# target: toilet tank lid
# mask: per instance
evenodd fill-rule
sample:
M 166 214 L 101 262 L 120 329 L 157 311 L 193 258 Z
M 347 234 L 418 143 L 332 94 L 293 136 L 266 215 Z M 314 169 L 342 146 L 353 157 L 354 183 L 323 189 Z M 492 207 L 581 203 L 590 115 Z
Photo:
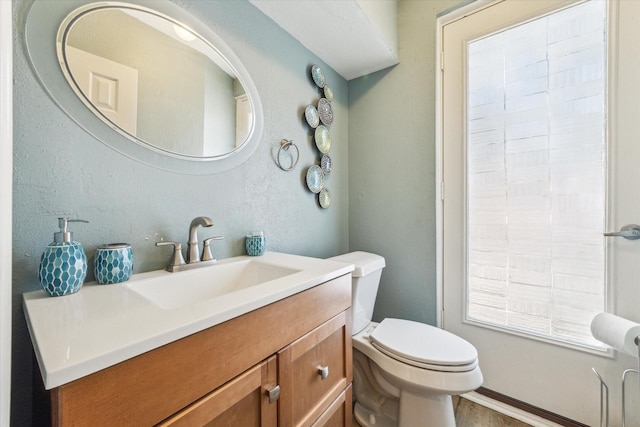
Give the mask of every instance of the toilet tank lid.
M 383 256 L 361 251 L 357 251 L 330 258 L 328 259 L 349 264 L 354 264 L 355 268 L 352 274 L 353 277 L 362 277 L 372 273 L 385 267 L 385 260 Z

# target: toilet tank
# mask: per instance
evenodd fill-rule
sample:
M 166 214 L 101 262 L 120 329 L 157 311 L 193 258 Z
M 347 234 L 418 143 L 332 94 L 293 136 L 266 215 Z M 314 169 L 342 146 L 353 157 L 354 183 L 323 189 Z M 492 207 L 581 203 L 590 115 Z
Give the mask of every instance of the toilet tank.
M 366 327 L 371 321 L 380 280 L 382 270 L 385 266 L 385 260 L 382 256 L 370 253 L 357 251 L 330 258 L 330 260 L 351 264 L 354 264 L 355 268 L 352 274 L 352 311 L 353 319 L 352 334 L 355 335 Z

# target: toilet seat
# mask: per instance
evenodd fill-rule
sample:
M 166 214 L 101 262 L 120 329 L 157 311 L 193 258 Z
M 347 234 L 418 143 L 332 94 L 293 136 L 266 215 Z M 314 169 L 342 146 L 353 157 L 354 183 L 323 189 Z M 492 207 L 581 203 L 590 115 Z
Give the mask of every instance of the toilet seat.
M 379 323 L 370 334 L 369 341 L 373 347 L 390 357 L 413 366 L 431 370 L 447 372 L 458 372 L 471 371 L 478 365 L 476 349 L 469 343 L 460 337 L 438 328 L 421 323 L 407 320 L 388 318 Z

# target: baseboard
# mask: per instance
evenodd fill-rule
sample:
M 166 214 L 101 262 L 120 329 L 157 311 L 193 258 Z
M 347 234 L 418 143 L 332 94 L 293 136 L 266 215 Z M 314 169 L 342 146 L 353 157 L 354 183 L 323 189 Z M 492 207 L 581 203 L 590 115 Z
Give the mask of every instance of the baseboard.
M 484 388 L 480 388 L 474 392 L 467 393 L 460 396 L 473 402 L 530 425 L 536 427 L 589 427 L 584 424 L 569 419 L 507 396 Z

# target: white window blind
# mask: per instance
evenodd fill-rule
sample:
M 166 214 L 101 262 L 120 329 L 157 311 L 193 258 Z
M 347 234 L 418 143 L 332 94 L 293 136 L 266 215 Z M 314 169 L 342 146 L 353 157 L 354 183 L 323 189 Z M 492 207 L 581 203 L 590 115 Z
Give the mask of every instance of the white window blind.
M 605 308 L 605 255 L 603 231 L 606 203 L 606 150 L 605 131 L 606 109 L 606 1 L 589 1 L 472 42 L 468 43 L 467 103 L 467 320 L 551 340 L 595 348 L 603 348 L 591 335 L 589 325 L 594 315 Z

